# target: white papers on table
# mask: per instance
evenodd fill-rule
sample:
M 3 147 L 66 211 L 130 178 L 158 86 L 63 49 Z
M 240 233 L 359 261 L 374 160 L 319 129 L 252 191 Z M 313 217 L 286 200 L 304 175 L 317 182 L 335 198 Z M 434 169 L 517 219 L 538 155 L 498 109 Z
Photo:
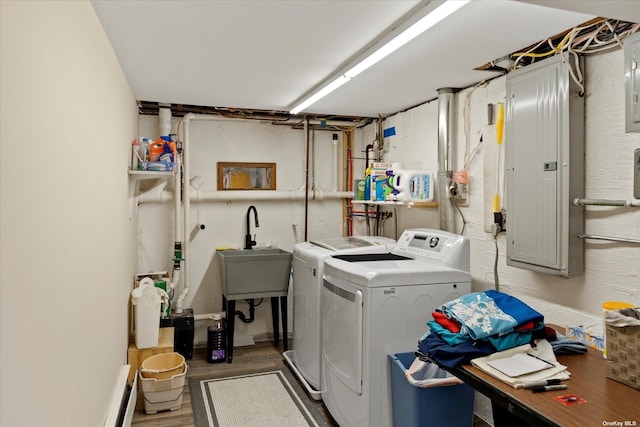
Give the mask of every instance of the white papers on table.
M 496 369 L 509 377 L 517 377 L 526 374 L 528 374 L 555 367 L 555 365 L 544 360 L 536 357 L 528 353 L 518 353 L 508 357 L 487 361 L 488 365 Z
M 557 362 L 551 346 L 546 340 L 535 340 L 536 347 L 532 348 L 529 344 L 498 352 L 491 355 L 474 359 L 471 362 L 474 366 L 516 388 L 520 388 L 528 382 L 551 379 L 559 379 L 564 380 L 569 378 L 570 374 L 566 367 Z

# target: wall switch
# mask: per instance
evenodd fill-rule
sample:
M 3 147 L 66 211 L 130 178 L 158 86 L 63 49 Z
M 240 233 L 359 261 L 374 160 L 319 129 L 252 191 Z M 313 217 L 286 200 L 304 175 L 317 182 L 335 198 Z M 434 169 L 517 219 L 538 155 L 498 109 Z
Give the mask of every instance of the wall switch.
M 635 150 L 634 155 L 634 188 L 633 197 L 636 199 L 640 199 L 640 148 Z

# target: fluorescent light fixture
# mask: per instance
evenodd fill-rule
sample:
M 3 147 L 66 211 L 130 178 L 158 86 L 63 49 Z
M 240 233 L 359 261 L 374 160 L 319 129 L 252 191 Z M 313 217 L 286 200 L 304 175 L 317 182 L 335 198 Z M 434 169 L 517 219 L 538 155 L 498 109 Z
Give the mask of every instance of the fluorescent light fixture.
M 313 104 L 350 80 L 410 41 L 450 15 L 468 3 L 471 0 L 447 0 L 442 4 L 378 49 L 351 68 L 298 104 L 290 110 L 290 114 L 296 114 Z
M 343 74 L 305 100 L 303 101 L 290 111 L 291 114 L 296 114 L 319 100 L 336 89 L 344 84 L 350 80 L 350 77 Z

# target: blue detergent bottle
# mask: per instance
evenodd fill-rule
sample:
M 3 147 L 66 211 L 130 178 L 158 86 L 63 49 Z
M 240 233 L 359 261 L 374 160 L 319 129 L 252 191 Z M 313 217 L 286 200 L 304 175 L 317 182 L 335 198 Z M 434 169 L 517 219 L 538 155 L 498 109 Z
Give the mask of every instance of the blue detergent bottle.
M 368 168 L 366 169 L 365 178 L 365 179 L 364 200 L 370 201 L 371 199 L 371 170 L 372 169 Z
M 163 151 L 159 158 L 159 161 L 166 163 L 170 163 L 174 162 L 174 153 L 172 148 L 170 144 L 172 138 L 168 137 L 162 136 L 163 141 L 165 142 L 163 147 Z

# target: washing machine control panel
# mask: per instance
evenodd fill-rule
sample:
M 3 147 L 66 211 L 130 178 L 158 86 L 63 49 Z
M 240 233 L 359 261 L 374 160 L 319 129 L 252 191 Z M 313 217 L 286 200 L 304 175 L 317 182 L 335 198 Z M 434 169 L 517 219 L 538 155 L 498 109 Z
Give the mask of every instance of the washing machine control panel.
M 438 230 L 422 229 L 409 229 L 404 231 L 397 244 L 392 252 L 401 255 L 407 256 L 418 259 L 436 259 L 441 261 L 445 261 L 450 248 L 455 245 L 460 240 L 465 238 L 454 234 Z

